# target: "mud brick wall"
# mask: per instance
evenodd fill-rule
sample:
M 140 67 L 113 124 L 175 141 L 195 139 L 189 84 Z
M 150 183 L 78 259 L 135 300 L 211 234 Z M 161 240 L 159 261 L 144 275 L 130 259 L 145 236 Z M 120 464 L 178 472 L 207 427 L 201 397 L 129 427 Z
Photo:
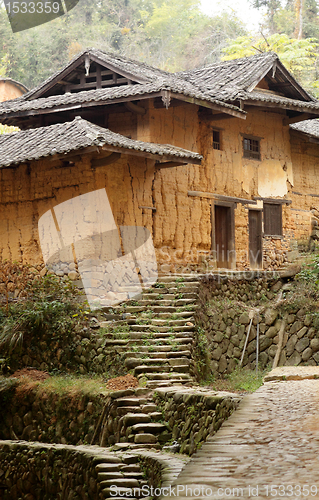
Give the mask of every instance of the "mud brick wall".
M 61 203 L 82 194 L 105 188 L 107 193 L 117 226 L 142 226 L 147 228 L 153 236 L 160 272 L 175 271 L 205 270 L 201 263 L 206 260 L 208 265 L 213 265 L 214 258 L 211 254 L 212 242 L 212 224 L 211 211 L 214 200 L 200 196 L 192 197 L 188 195 L 189 191 L 205 192 L 248 199 L 285 197 L 292 200 L 292 205 L 283 206 L 283 239 L 280 243 L 271 239 L 265 241 L 265 266 L 273 268 L 283 263 L 288 249 L 288 239 L 309 238 L 310 229 L 306 216 L 296 218 L 297 212 L 292 213 L 292 209 L 309 211 L 312 203 L 318 204 L 318 198 L 310 197 L 319 189 L 315 168 L 318 154 L 316 145 L 312 145 L 312 149 L 297 148 L 290 142 L 289 127 L 284 127 L 278 114 L 264 113 L 257 110 L 248 114 L 246 120 L 232 119 L 218 122 L 221 138 L 221 150 L 213 150 L 213 123 L 202 118 L 197 106 L 186 104 L 181 106 L 159 107 L 153 100 L 143 104 L 147 113 L 140 117 L 127 112 L 119 123 L 117 115 L 109 115 L 109 127 L 139 140 L 163 143 L 170 143 L 203 154 L 202 165 L 185 165 L 169 169 L 155 169 L 155 161 L 133 156 L 124 155 L 116 162 L 105 167 L 92 168 L 90 155 L 76 157 L 70 164 L 53 158 L 21 164 L 17 167 L 0 169 L 0 205 L 2 217 L 0 223 L 0 258 L 41 265 L 42 259 L 38 229 L 38 220 L 47 211 Z M 238 203 L 235 212 L 235 247 L 237 254 L 237 269 L 249 268 L 248 223 L 247 210 Z M 260 161 L 243 158 L 242 134 L 260 136 Z M 274 251 L 277 258 L 271 258 Z

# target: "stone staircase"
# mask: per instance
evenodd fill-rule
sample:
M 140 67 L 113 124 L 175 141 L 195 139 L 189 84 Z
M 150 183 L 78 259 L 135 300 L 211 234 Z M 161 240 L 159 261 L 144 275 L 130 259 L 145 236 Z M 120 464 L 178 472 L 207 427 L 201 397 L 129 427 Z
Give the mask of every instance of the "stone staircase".
M 100 326 L 106 328 L 105 352 L 108 356 L 113 355 L 124 354 L 126 368 L 132 371 L 139 381 L 140 385 L 150 388 L 161 387 L 176 384 L 192 382 L 193 366 L 191 355 L 193 339 L 194 326 L 194 315 L 196 308 L 197 291 L 199 283 L 197 276 L 174 275 L 161 277 L 158 282 L 133 300 L 108 309 L 104 315 L 106 320 L 100 322 Z
M 103 456 L 95 458 L 95 467 L 97 474 L 98 482 L 100 486 L 103 498 L 114 498 L 116 499 L 125 497 L 125 495 L 131 493 L 134 488 L 135 498 L 140 496 L 136 495 L 143 486 L 148 484 L 145 475 L 141 469 L 138 456 L 128 454 L 116 457 L 114 453 L 113 456 L 107 457 Z M 134 500 L 133 496 L 129 495 L 130 498 Z

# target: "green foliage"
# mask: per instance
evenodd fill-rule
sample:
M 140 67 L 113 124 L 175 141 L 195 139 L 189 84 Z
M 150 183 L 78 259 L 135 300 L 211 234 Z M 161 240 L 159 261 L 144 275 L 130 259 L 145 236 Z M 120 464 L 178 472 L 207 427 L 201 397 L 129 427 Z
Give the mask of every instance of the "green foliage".
M 230 382 L 232 389 L 230 390 L 239 391 L 254 392 L 261 386 L 263 382 L 263 378 L 269 369 L 262 372 L 259 371 L 257 375 L 255 371 L 237 367 L 231 374 L 226 377 Z
M 31 341 L 45 337 L 50 343 L 67 336 L 81 319 L 85 312 L 85 304 L 77 304 L 76 297 L 80 294 L 73 287 L 71 283 L 67 282 L 61 283 L 57 277 L 49 275 L 44 278 L 34 281 L 27 286 L 27 299 L 14 304 L 10 304 L 8 310 L 0 309 L 0 322 L 1 327 L 0 340 L 0 351 L 10 355 L 17 348 L 21 349 L 22 345 L 27 339 Z
M 315 38 L 299 39 L 291 38 L 285 33 L 276 33 L 266 38 L 252 35 L 240 37 L 230 42 L 228 46 L 222 51 L 224 52 L 223 61 L 254 55 L 261 52 L 276 52 L 282 62 L 293 75 L 310 91 L 316 94 L 316 89 L 319 88 L 319 84 L 318 77 L 315 72 L 315 68 L 318 55 L 318 50 L 319 44 Z

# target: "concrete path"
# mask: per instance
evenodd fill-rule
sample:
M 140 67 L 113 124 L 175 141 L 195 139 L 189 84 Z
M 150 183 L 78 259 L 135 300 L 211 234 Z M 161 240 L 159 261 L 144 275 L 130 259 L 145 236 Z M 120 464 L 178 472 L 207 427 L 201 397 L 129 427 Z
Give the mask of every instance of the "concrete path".
M 208 439 L 194 457 L 185 467 L 173 485 L 170 494 L 164 498 L 173 498 L 174 494 L 182 498 L 206 498 L 223 500 L 237 498 L 280 499 L 319 498 L 319 380 L 313 377 L 319 377 L 319 366 L 309 372 L 308 377 L 301 380 L 292 380 L 292 371 L 298 378 L 305 369 L 288 368 L 290 380 L 285 380 L 287 376 L 282 369 L 274 381 L 273 372 L 269 379 L 258 391 L 244 397 L 238 409 L 214 436 Z

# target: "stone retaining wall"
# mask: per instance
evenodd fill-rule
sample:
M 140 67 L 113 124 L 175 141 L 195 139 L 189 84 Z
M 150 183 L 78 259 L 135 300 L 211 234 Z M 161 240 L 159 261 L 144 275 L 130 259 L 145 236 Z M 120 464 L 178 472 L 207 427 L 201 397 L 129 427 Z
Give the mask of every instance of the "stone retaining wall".
M 53 393 L 38 392 L 34 389 L 27 389 L 20 392 L 13 388 L 0 392 L 0 406 L 2 410 L 0 414 L 0 439 L 20 439 L 30 441 L 37 441 L 49 443 L 76 444 L 91 443 L 97 421 L 107 398 L 103 395 L 73 395 L 68 393 L 60 395 Z
M 198 314 L 198 321 L 206 338 L 206 351 L 208 355 L 209 372 L 222 374 L 232 372 L 240 361 L 249 327 L 250 319 L 253 318 L 247 346 L 243 360 L 243 366 L 252 369 L 256 366 L 257 325 L 259 324 L 259 365 L 263 370 L 267 365 L 272 364 L 278 348 L 279 332 L 283 321 L 285 321 L 283 341 L 279 362 L 279 366 L 305 364 L 314 366 L 319 364 L 319 326 L 318 315 L 312 304 L 305 306 L 286 304 L 284 298 L 286 292 L 290 290 L 291 284 L 285 284 L 283 280 L 279 278 L 266 279 L 258 278 L 251 280 L 231 280 L 226 278 L 221 280 L 211 276 L 200 291 L 200 296 L 201 307 Z
M 172 439 L 181 445 L 180 452 L 185 454 L 192 455 L 209 436 L 215 434 L 222 424 L 237 407 L 241 398 L 237 395 L 229 393 L 218 393 L 214 391 L 208 391 L 197 389 L 193 389 L 183 388 L 179 389 L 175 388 L 158 388 L 154 394 L 154 399 L 158 406 L 161 410 L 170 430 L 172 434 Z
M 117 463 L 122 471 L 129 464 L 139 464 L 146 475 L 147 481 L 136 481 L 133 474 L 129 480 L 129 484 L 145 484 L 149 487 L 169 486 L 177 478 L 188 457 L 176 457 L 169 454 L 163 454 L 138 450 L 133 453 L 114 453 L 109 449 L 91 446 L 52 445 L 19 441 L 0 441 L 0 500 L 56 500 L 60 498 L 76 500 L 96 500 L 105 498 L 103 491 L 105 487 L 103 474 L 98 473 L 99 465 Z M 118 472 L 114 472 L 114 484 L 116 484 Z M 113 473 L 109 473 L 110 478 Z

